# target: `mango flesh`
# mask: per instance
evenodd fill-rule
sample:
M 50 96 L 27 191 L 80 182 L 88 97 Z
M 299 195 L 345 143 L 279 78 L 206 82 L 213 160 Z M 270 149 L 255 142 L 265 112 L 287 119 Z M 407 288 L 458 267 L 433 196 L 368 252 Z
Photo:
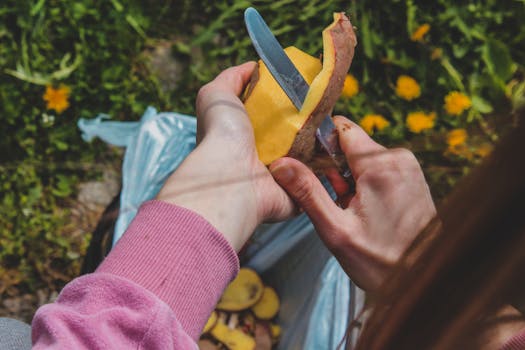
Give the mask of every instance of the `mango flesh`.
M 286 155 L 291 147 L 297 133 L 304 124 L 304 116 L 299 113 L 294 105 L 271 74 L 265 64 L 261 60 L 258 65 L 258 78 L 249 96 L 245 99 L 244 104 L 254 129 L 255 140 L 259 158 L 266 165 L 277 159 Z M 285 49 L 287 55 L 297 68 L 309 86 L 322 69 L 322 61 L 292 46 Z
M 346 75 L 352 60 L 356 43 L 355 33 L 349 20 L 343 13 L 335 13 L 334 22 L 323 31 L 323 62 L 293 47 L 287 48 L 286 53 L 310 86 L 301 110 L 297 110 L 279 85 L 273 78 L 264 64 L 261 60 L 245 95 L 244 104 L 254 129 L 255 141 L 260 160 L 266 165 L 283 156 L 290 156 L 307 163 L 315 157 L 315 132 L 325 117 L 331 113 L 334 106 L 341 93 Z

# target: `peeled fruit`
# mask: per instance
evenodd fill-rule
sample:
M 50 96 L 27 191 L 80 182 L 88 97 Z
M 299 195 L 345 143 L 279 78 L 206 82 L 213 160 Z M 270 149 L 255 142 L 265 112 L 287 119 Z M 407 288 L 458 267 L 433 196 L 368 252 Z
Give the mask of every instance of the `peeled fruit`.
M 210 316 L 206 323 L 202 332 L 202 333 L 206 333 L 217 323 L 218 317 L 216 312 L 214 311 L 213 311 Z
M 258 275 L 254 270 L 247 268 L 241 268 L 237 276 L 228 286 L 221 297 L 216 307 L 218 309 L 228 311 L 240 311 L 249 308 L 258 302 L 262 295 L 264 287 L 262 281 Z
M 256 345 L 255 339 L 238 329 L 230 329 L 228 326 L 221 322 L 219 322 L 211 329 L 211 335 L 216 339 L 225 345 L 228 349 L 235 350 L 253 350 Z
M 270 330 L 273 343 L 276 343 L 279 339 L 281 335 L 282 331 L 281 327 L 279 325 L 275 324 L 271 323 L 273 324 L 270 324 Z
M 266 286 L 264 290 L 261 298 L 251 309 L 254 314 L 256 318 L 263 320 L 269 320 L 276 316 L 278 312 L 280 307 L 280 303 L 279 298 L 277 294 L 273 288 Z
M 323 62 L 293 47 L 289 47 L 285 51 L 304 78 L 310 86 L 309 90 L 300 111 L 298 111 L 279 85 L 273 78 L 264 63 L 260 61 L 253 75 L 244 97 L 244 104 L 254 129 L 255 141 L 260 160 L 266 165 L 283 156 L 290 156 L 307 163 L 315 157 L 315 132 L 324 118 L 331 113 L 334 106 L 342 91 L 344 81 L 352 60 L 356 43 L 356 39 L 350 20 L 342 13 L 335 13 L 334 22 L 323 31 Z

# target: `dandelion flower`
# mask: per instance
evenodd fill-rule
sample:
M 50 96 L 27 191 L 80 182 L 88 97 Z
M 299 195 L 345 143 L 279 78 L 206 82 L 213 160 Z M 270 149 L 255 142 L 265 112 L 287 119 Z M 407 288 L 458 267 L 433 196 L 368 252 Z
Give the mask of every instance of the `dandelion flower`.
M 371 135 L 376 131 L 380 131 L 384 129 L 390 125 L 389 121 L 385 119 L 382 115 L 374 114 L 368 114 L 363 117 L 359 123 L 362 128 L 370 135 Z
M 47 104 L 47 109 L 54 109 L 57 113 L 61 113 L 69 107 L 69 103 L 68 99 L 70 94 L 70 88 L 64 85 L 59 86 L 61 87 L 55 88 L 50 85 L 48 85 L 44 94 L 43 97 Z
M 475 154 L 480 157 L 483 158 L 487 156 L 492 152 L 493 148 L 493 146 L 489 143 L 483 143 L 475 150 Z
M 411 34 L 411 38 L 409 38 L 413 41 L 421 41 L 425 35 L 426 34 L 427 34 L 430 29 L 430 25 L 427 23 L 421 25 Z
M 398 77 L 396 85 L 396 94 L 400 97 L 404 99 L 409 101 L 414 99 L 420 96 L 420 87 L 416 80 L 409 76 L 405 75 L 402 75 Z
M 350 98 L 356 95 L 359 91 L 359 84 L 356 78 L 352 75 L 348 74 L 345 79 L 342 94 L 345 97 Z
M 465 143 L 468 137 L 467 131 L 461 128 L 459 129 L 454 129 L 448 132 L 446 137 L 446 141 L 448 146 L 447 153 L 452 154 L 470 159 L 472 157 L 472 153 Z
M 445 109 L 448 114 L 453 115 L 459 115 L 465 110 L 471 107 L 471 101 L 469 97 L 457 91 L 451 91 L 445 98 Z
M 433 128 L 435 124 L 435 120 L 436 114 L 432 112 L 432 113 L 427 114 L 423 112 L 412 112 L 407 115 L 406 122 L 407 127 L 411 132 L 416 133 L 420 133 L 425 130 Z
M 461 145 L 465 144 L 468 135 L 466 130 L 462 128 L 458 129 L 454 129 L 448 132 L 447 135 L 447 145 L 452 148 Z
M 440 59 L 443 55 L 443 50 L 440 48 L 434 48 L 431 53 L 431 60 L 435 60 Z

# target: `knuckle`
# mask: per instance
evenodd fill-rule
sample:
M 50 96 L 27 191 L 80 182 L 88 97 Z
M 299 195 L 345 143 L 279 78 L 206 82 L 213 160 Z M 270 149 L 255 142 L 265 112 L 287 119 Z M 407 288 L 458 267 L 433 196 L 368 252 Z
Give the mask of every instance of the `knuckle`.
M 389 177 L 384 175 L 387 173 L 383 170 L 375 169 L 366 169 L 360 176 L 358 181 L 367 185 L 368 186 L 376 187 L 380 185 L 384 183 L 385 176 L 387 178 Z
M 420 166 L 418 161 L 414 154 L 410 150 L 403 148 L 397 148 L 390 151 L 389 159 L 387 161 L 391 170 L 400 175 L 407 174 L 412 174 L 420 171 Z
M 349 228 L 340 222 L 332 222 L 330 226 L 326 228 L 325 237 L 325 241 L 327 246 L 330 250 L 335 251 L 347 252 L 353 248 L 353 244 L 352 237 L 349 233 Z
M 399 165 L 405 165 L 410 164 L 417 161 L 413 153 L 409 150 L 405 148 L 396 148 L 391 150 L 390 155 L 391 153 L 392 160 L 393 162 Z
M 309 178 L 304 177 L 300 177 L 295 180 L 295 184 L 293 190 L 294 196 L 297 202 L 298 202 L 302 205 L 307 204 L 311 202 L 313 198 L 312 194 L 313 190 L 313 185 Z
M 211 88 L 211 83 L 207 83 L 199 89 L 196 100 L 197 101 L 197 105 L 199 105 L 201 104 L 203 99 L 207 97 L 207 95 L 209 95 Z

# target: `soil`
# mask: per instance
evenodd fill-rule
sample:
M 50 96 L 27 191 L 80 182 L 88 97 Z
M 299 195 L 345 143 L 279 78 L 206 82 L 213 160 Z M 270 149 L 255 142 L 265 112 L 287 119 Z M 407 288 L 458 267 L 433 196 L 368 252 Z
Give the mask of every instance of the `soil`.
M 63 234 L 73 237 L 80 235 L 84 235 L 93 231 L 103 211 L 113 198 L 118 192 L 120 187 L 120 173 L 115 169 L 115 165 L 108 165 L 100 181 L 92 181 L 79 184 L 76 201 L 71 201 L 71 207 L 66 209 L 70 211 L 70 221 L 66 226 Z M 50 303 L 54 301 L 58 295 L 59 290 L 39 289 L 34 293 L 27 293 L 19 295 L 15 295 L 2 298 L 0 305 L 0 317 L 8 317 L 17 319 L 25 322 L 30 323 L 36 310 L 43 304 Z

